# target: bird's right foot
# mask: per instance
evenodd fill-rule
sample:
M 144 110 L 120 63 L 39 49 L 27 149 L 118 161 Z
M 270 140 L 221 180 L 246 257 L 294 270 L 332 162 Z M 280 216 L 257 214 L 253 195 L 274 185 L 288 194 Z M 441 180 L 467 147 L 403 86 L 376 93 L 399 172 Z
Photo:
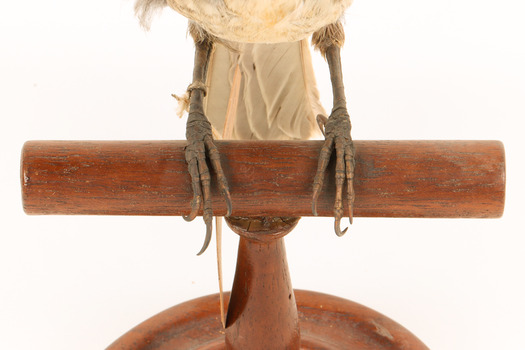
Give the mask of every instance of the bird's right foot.
M 227 206 L 227 212 L 226 216 L 230 216 L 232 211 L 232 204 L 227 181 L 222 168 L 220 160 L 220 155 L 216 146 L 213 141 L 211 125 L 203 113 L 190 111 L 188 118 L 186 136 L 188 143 L 185 150 L 185 156 L 191 178 L 191 182 L 193 193 L 193 198 L 191 202 L 191 213 L 183 218 L 187 221 L 192 221 L 197 215 L 202 205 L 203 208 L 203 218 L 206 225 L 206 234 L 204 243 L 201 249 L 197 255 L 201 255 L 207 248 L 210 242 L 212 233 L 212 221 L 213 213 L 211 203 L 211 177 L 207 162 L 207 156 L 217 176 L 219 189 L 225 198 Z

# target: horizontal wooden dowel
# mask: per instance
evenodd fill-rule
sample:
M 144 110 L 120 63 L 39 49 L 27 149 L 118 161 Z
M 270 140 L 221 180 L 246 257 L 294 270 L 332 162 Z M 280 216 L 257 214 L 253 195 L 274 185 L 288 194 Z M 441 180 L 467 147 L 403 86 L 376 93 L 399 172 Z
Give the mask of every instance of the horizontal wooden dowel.
M 188 215 L 192 193 L 184 155 L 185 141 L 28 141 L 22 150 L 21 178 L 24 211 L 29 214 L 147 215 Z M 498 218 L 503 214 L 505 191 L 505 162 L 503 145 L 497 141 L 355 141 L 356 155 L 355 189 L 356 195 L 354 216 L 359 217 L 432 217 L 455 218 Z M 217 141 L 224 170 L 229 182 L 233 205 L 233 216 L 311 216 L 312 185 L 322 141 Z M 332 216 L 335 193 L 333 159 L 318 204 L 319 216 Z M 212 188 L 212 204 L 215 215 L 225 215 L 226 206 L 213 181 Z

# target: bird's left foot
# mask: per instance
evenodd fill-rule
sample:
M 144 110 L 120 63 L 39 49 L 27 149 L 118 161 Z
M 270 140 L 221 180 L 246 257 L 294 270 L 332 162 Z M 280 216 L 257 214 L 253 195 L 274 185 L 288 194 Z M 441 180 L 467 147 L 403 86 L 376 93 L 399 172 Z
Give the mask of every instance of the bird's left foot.
M 343 216 L 343 186 L 346 178 L 347 186 L 347 194 L 350 224 L 352 224 L 353 218 L 353 209 L 355 197 L 353 183 L 355 163 L 355 152 L 353 142 L 350 135 L 351 125 L 348 110 L 344 107 L 340 107 L 332 111 L 331 115 L 328 119 L 323 116 L 318 116 L 319 125 L 324 127 L 325 140 L 320 153 L 317 172 L 314 179 L 312 210 L 313 214 L 317 215 L 316 203 L 321 191 L 325 173 L 334 148 L 336 153 L 336 165 L 335 174 L 336 194 L 334 208 L 334 215 L 335 219 L 334 228 L 337 236 L 342 236 L 347 231 L 347 227 L 341 232 L 340 223 Z

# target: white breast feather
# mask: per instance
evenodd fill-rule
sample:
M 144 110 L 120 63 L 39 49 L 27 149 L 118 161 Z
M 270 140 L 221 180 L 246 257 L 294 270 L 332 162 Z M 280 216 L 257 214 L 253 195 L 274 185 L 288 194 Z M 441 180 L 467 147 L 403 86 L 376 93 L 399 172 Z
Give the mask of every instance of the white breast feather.
M 186 17 L 196 22 L 212 34 L 225 40 L 248 43 L 272 43 L 298 41 L 307 37 L 317 30 L 329 24 L 334 23 L 341 18 L 346 8 L 351 4 L 352 0 L 197 0 L 167 0 L 168 5 Z

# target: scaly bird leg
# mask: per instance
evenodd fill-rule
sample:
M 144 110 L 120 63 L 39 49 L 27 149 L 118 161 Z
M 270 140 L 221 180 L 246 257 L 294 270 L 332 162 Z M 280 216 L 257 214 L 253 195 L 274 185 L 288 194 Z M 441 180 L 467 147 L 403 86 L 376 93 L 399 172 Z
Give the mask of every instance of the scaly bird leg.
M 314 179 L 312 208 L 313 214 L 317 216 L 316 203 L 320 194 L 327 166 L 334 148 L 336 155 L 336 172 L 335 176 L 336 194 L 334 208 L 334 215 L 335 219 L 334 228 L 337 235 L 342 236 L 347 229 L 341 231 L 340 224 L 343 214 L 343 187 L 346 178 L 347 188 L 347 195 L 350 225 L 353 220 L 353 205 L 355 196 L 353 185 L 355 162 L 354 156 L 355 152 L 352 140 L 350 135 L 351 125 L 346 103 L 342 74 L 340 50 L 344 42 L 344 32 L 340 23 L 335 23 L 324 28 L 314 34 L 312 41 L 314 46 L 319 49 L 328 62 L 333 92 L 333 108 L 329 118 L 318 117 L 319 124 L 324 124 L 324 130 L 325 140 L 320 153 L 317 172 Z
M 190 97 L 189 113 L 187 123 L 186 136 L 188 143 L 185 152 L 186 159 L 191 177 L 191 182 L 194 195 L 191 204 L 191 213 L 187 216 L 183 216 L 186 221 L 194 220 L 202 204 L 203 208 L 203 218 L 206 225 L 206 236 L 203 246 L 197 255 L 203 254 L 210 242 L 212 233 L 212 220 L 213 214 L 211 204 L 211 178 L 206 159 L 207 155 L 217 176 L 219 188 L 225 198 L 227 206 L 227 216 L 231 215 L 232 207 L 228 184 L 221 165 L 219 152 L 213 142 L 211 125 L 204 113 L 203 100 L 206 94 L 205 82 L 208 65 L 213 47 L 213 38 L 195 25 L 190 25 L 190 33 L 194 38 L 196 47 L 193 77 L 193 82 L 188 89 Z

